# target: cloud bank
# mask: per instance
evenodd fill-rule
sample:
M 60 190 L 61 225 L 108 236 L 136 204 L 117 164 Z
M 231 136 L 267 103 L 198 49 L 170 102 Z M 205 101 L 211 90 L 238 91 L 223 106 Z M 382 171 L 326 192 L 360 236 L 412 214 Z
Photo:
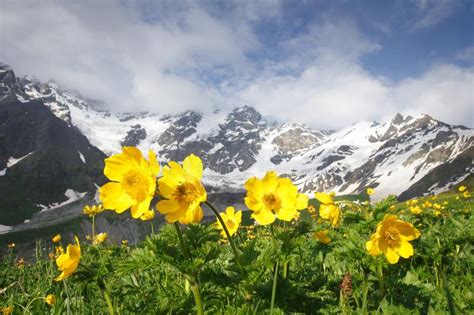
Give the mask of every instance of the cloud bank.
M 229 108 L 245 104 L 252 105 L 263 113 L 284 121 L 288 120 L 305 123 L 317 128 L 337 129 L 359 120 L 382 120 L 398 112 L 410 114 L 427 113 L 447 122 L 473 126 L 474 95 L 472 91 L 474 68 L 447 63 L 436 64 L 420 75 L 395 82 L 388 78 L 379 76 L 367 70 L 362 61 L 365 56 L 383 52 L 383 45 L 369 36 L 350 18 L 332 18 L 328 16 L 306 24 L 295 33 L 290 31 L 274 34 L 260 31 L 265 22 L 281 30 L 298 29 L 299 21 L 288 21 L 280 2 L 274 1 L 249 2 L 244 1 L 224 2 L 218 6 L 215 2 L 146 2 L 88 1 L 82 2 L 0 1 L 0 60 L 9 64 L 20 74 L 32 74 L 43 80 L 53 79 L 66 88 L 73 89 L 88 97 L 104 100 L 110 109 L 120 111 L 153 111 L 161 113 L 176 113 L 189 109 L 205 112 L 218 107 Z M 425 14 L 418 27 L 423 28 L 445 18 L 430 12 L 422 0 L 419 7 Z

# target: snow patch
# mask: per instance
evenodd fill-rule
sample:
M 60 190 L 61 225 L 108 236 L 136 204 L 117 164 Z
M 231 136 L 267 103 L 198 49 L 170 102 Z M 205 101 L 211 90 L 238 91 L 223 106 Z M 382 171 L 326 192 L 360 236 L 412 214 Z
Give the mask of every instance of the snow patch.
M 47 206 L 40 204 L 36 204 L 36 206 L 38 206 L 42 208 L 41 212 L 48 211 L 74 202 L 84 197 L 87 193 L 88 192 L 77 192 L 72 189 L 67 189 L 64 194 L 68 199 L 66 201 L 59 203 L 54 203 L 50 204 Z
M 29 103 L 30 101 L 24 98 L 20 95 L 16 94 L 17 100 L 22 103 Z
M 12 226 L 8 226 L 0 224 L 0 234 L 4 234 L 6 233 L 13 228 Z
M 86 161 L 84 155 L 79 151 L 77 151 L 79 155 L 80 158 L 85 165 L 86 163 Z
M 7 163 L 7 168 L 14 166 L 16 164 L 27 157 L 34 153 L 36 151 L 32 151 L 34 152 L 31 152 L 22 157 L 18 158 L 16 158 L 10 157 Z

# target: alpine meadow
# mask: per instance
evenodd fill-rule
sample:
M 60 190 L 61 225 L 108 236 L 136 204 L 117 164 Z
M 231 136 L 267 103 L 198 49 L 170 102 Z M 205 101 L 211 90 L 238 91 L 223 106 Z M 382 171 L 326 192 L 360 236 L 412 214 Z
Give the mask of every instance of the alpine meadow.
M 0 0 L 0 315 L 33 314 L 399 314 L 474 314 L 474 21 L 474 3 L 468 0 L 308 1 L 279 0 L 79 1 Z

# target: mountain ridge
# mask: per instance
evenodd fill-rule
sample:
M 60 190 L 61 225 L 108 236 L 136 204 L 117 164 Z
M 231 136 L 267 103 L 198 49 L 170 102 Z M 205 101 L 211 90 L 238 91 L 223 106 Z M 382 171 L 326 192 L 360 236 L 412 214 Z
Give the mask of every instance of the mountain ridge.
M 412 196 L 410 189 L 418 191 L 415 184 L 441 165 L 454 170 L 449 183 L 443 183 L 443 187 L 460 181 L 474 170 L 472 163 L 468 163 L 474 142 L 474 131 L 464 126 L 454 126 L 441 122 L 426 114 L 413 117 L 397 114 L 388 122 L 359 122 L 337 131 L 314 130 L 305 125 L 289 122 L 279 124 L 267 121 L 255 108 L 248 106 L 239 107 L 227 112 L 217 110 L 209 114 L 187 111 L 177 115 L 161 115 L 154 113 L 113 113 L 103 110 L 98 110 L 100 102 L 86 99 L 76 93 L 63 90 L 54 82 L 41 83 L 33 78 L 12 79 L 13 70 L 3 70 L 5 80 L 0 76 L 3 87 L 0 99 L 16 97 L 20 103 L 39 99 L 57 117 L 64 121 L 70 128 L 76 128 L 95 146 L 108 155 L 119 152 L 122 145 L 136 146 L 143 151 L 151 149 L 158 153 L 162 163 L 171 160 L 182 161 L 186 155 L 193 153 L 201 157 L 205 166 L 204 183 L 215 191 L 241 191 L 246 178 L 253 176 L 262 176 L 265 171 L 272 169 L 293 179 L 302 191 L 309 193 L 320 190 L 342 193 L 360 193 L 370 186 L 376 188 L 376 199 L 384 195 Z M 442 187 L 433 182 L 424 193 L 430 193 Z M 464 157 L 462 166 L 454 162 L 462 153 Z

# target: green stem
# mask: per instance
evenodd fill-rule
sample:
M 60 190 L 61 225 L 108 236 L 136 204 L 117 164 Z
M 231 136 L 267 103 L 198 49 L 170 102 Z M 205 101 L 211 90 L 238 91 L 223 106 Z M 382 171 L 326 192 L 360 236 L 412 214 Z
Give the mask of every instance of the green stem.
M 289 265 L 289 261 L 284 261 L 283 268 L 283 278 L 286 279 L 288 275 Z
M 94 243 L 95 233 L 95 215 L 93 215 L 92 218 L 92 243 Z
M 190 257 L 190 253 L 188 248 L 185 242 L 184 241 L 183 235 L 180 227 L 177 221 L 176 223 L 175 221 L 174 225 L 177 232 L 178 238 L 180 242 L 183 252 L 186 258 L 189 259 Z
M 378 268 L 379 286 L 379 291 L 382 296 L 384 295 L 385 289 L 384 281 L 383 268 L 383 261 L 381 258 L 379 261 Z
M 231 246 L 238 266 L 242 274 L 244 274 L 244 270 L 240 262 L 239 255 L 236 247 L 232 239 L 224 221 L 221 216 L 217 210 L 210 202 L 206 201 L 205 203 L 214 213 L 222 226 L 224 231 Z
M 150 220 L 151 228 L 151 233 L 153 236 L 154 232 L 154 227 L 153 220 Z
M 369 274 L 368 272 L 364 270 L 363 288 L 362 307 L 362 313 L 363 315 L 367 314 L 367 309 L 366 311 L 367 305 L 368 286 L 368 280 Z
M 192 277 L 187 276 L 189 277 L 187 278 L 190 285 L 191 291 L 192 291 L 196 306 L 198 315 L 203 315 L 204 313 L 203 305 L 201 296 L 198 282 Z
M 63 283 L 65 288 L 67 299 L 66 308 L 67 306 L 67 315 L 70 315 L 71 314 L 70 307 L 70 299 L 69 292 L 66 282 L 66 280 L 63 280 Z
M 279 261 L 277 261 L 275 267 L 273 282 L 272 289 L 271 303 L 270 308 L 270 312 L 273 311 L 276 294 L 277 285 L 278 275 Z
M 104 284 L 104 288 L 101 288 L 107 305 L 108 306 L 108 310 L 110 315 L 114 315 L 115 314 L 114 309 L 109 293 L 107 289 Z
M 448 307 L 450 315 L 454 315 L 455 313 L 455 309 L 454 307 L 452 295 L 449 288 L 449 285 L 444 268 L 443 266 L 440 266 L 440 270 L 442 277 L 443 281 L 443 285 L 444 289 L 447 299 L 448 303 Z

